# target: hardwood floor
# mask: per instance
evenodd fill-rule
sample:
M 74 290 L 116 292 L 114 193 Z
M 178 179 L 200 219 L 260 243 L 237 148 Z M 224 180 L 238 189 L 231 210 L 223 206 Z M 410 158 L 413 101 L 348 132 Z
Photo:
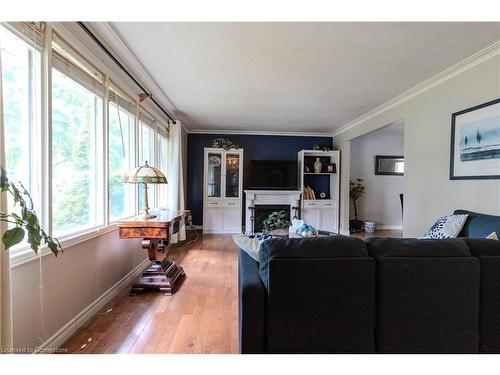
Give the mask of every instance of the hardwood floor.
M 78 353 L 238 353 L 237 270 L 237 248 L 230 236 L 214 235 L 204 235 L 197 241 L 187 246 L 180 246 L 171 250 L 169 258 L 184 266 L 187 277 L 173 296 L 166 296 L 157 292 L 148 292 L 134 296 L 128 296 L 129 287 L 98 315 L 94 317 L 81 328 L 62 346 L 69 353 L 76 352 L 90 337 L 92 340 L 89 345 Z

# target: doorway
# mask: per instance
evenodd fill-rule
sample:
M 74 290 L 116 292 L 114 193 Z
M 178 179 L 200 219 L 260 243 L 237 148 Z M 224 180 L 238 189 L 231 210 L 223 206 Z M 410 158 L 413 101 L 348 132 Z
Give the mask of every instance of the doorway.
M 356 202 L 351 199 L 349 208 L 350 230 L 353 236 L 364 238 L 372 236 L 401 237 L 403 231 L 404 171 L 404 121 L 401 120 L 387 125 L 351 140 L 350 151 L 350 180 L 355 184 L 350 189 L 356 191 L 363 190 Z

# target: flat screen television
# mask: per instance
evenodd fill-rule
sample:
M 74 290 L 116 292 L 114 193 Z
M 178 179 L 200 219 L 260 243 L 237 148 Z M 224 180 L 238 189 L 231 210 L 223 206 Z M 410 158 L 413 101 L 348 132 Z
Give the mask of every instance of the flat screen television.
M 250 160 L 249 173 L 248 189 L 273 190 L 298 190 L 298 179 L 297 173 L 298 163 L 294 160 Z

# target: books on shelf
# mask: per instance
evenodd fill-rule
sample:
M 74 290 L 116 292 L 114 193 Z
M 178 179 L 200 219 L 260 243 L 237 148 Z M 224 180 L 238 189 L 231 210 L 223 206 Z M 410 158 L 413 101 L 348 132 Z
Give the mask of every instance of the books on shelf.
M 304 190 L 303 195 L 304 195 L 304 199 L 309 200 L 315 200 L 316 198 L 314 191 L 311 187 L 307 186 L 303 188 L 305 189 Z

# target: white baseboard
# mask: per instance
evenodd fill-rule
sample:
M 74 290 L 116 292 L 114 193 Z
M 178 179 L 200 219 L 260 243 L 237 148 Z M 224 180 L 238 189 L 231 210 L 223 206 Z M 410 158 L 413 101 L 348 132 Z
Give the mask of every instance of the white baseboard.
M 141 275 L 144 270 L 150 265 L 150 259 L 146 259 L 110 288 L 102 294 L 88 306 L 72 319 L 58 331 L 36 349 L 34 353 L 44 352 L 45 348 L 48 352 L 52 352 L 63 344 L 82 326 L 91 318 L 104 308 L 106 304 L 110 302 L 119 292 L 136 278 Z
M 377 229 L 386 230 L 402 230 L 404 229 L 400 226 L 388 225 L 377 225 Z

